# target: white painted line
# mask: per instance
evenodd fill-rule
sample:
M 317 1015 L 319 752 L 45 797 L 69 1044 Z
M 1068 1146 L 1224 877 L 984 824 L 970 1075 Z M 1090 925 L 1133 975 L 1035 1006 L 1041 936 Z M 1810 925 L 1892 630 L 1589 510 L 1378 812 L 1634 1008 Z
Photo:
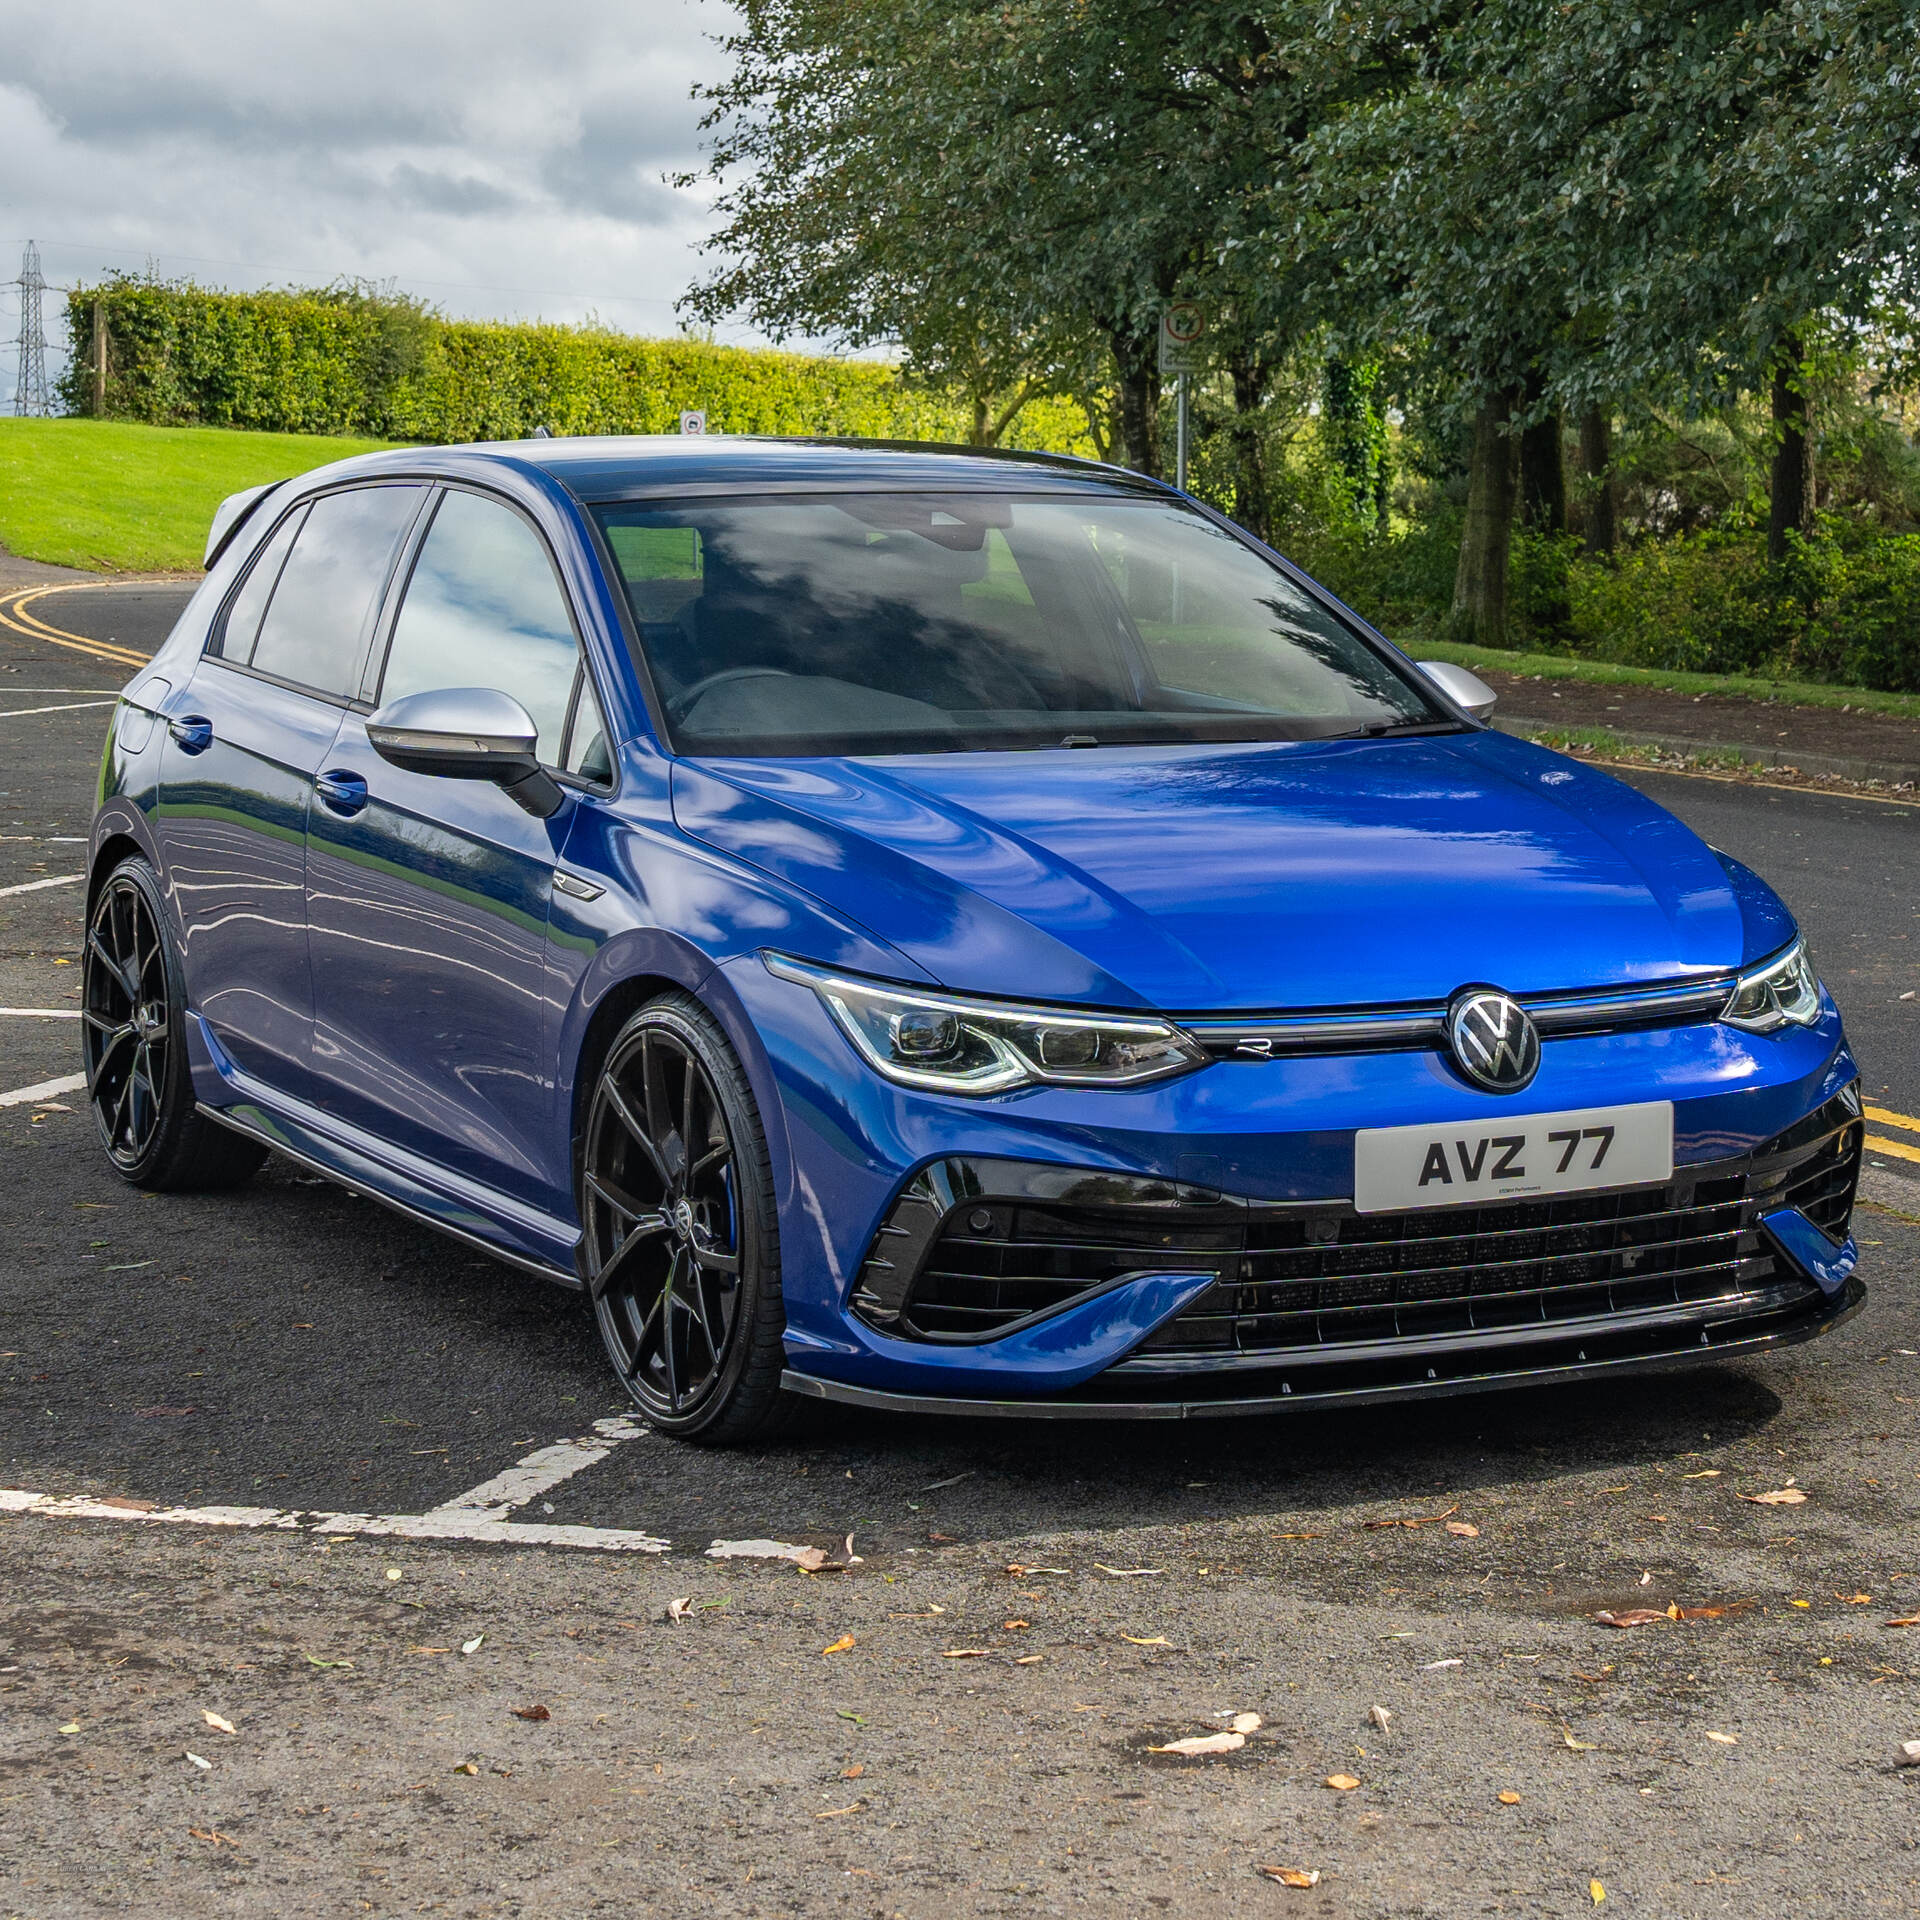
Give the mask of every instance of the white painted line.
M 445 1516 L 470 1523 L 475 1517 L 500 1521 L 514 1508 L 532 1500 L 607 1457 L 621 1444 L 641 1437 L 645 1430 L 623 1416 L 597 1422 L 594 1436 L 566 1441 L 530 1454 L 512 1468 L 434 1508 L 428 1517 Z
M 174 1507 L 82 1497 L 58 1497 L 25 1490 L 0 1488 L 0 1512 L 48 1518 L 135 1521 L 299 1531 L 331 1536 L 360 1535 L 618 1552 L 670 1553 L 671 1541 L 636 1530 L 511 1521 L 506 1516 L 516 1507 L 609 1455 L 619 1445 L 645 1436 L 648 1430 L 635 1420 L 618 1416 L 597 1421 L 592 1435 L 538 1450 L 501 1475 L 424 1514 L 377 1515 L 234 1506 Z M 23 1095 L 6 1095 L 0 1104 L 17 1103 Z
M 53 888 L 82 882 L 86 876 L 80 874 L 53 877 L 0 887 L 0 897 L 4 897 Z
M 76 1074 L 27 1086 L 0 1095 L 0 1108 L 26 1105 L 53 1098 L 59 1095 L 84 1089 L 86 1082 L 85 1074 Z
M 98 699 L 93 700 L 35 707 L 31 708 L 0 711 L 0 719 L 116 705 L 116 699 Z
M 0 1007 L 0 1017 L 69 1019 L 76 1020 L 82 1017 L 79 1010 L 70 1010 L 35 1008 L 18 1008 Z

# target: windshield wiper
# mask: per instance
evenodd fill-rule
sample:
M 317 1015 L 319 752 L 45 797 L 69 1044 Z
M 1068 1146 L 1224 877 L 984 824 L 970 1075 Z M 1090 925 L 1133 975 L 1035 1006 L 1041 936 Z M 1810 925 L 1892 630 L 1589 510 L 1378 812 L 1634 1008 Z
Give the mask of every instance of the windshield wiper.
M 1461 723 L 1450 719 L 1404 719 L 1397 721 L 1373 722 L 1347 733 L 1328 736 L 1337 739 L 1374 738 L 1420 734 L 1447 733 L 1461 730 Z

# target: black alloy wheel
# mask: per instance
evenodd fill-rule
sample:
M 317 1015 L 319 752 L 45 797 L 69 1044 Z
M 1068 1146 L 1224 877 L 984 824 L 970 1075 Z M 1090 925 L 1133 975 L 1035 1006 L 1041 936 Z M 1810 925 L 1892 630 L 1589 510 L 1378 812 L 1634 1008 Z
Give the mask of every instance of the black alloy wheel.
M 89 919 L 83 966 L 83 1052 L 89 1102 L 108 1157 L 124 1179 L 143 1187 L 170 1190 L 231 1186 L 249 1177 L 265 1159 L 266 1147 L 212 1123 L 196 1111 L 183 1036 L 185 998 L 179 962 L 168 934 L 158 880 L 145 860 L 133 856 L 116 867 L 97 893 Z
M 581 1154 L 582 1268 L 604 1343 L 620 1379 L 649 1422 L 663 1432 L 722 1444 L 762 1434 L 785 1415 L 790 1397 L 779 1391 L 783 1330 L 771 1179 L 762 1129 L 744 1076 L 716 1023 L 691 996 L 670 993 L 640 1009 L 617 1036 L 599 1073 L 587 1112 Z

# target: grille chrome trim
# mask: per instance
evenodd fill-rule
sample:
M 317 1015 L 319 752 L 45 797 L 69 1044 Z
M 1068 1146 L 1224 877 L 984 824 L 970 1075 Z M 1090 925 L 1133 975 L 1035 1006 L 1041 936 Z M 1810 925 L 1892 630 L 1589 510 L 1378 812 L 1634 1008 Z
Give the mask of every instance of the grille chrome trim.
M 1294 1055 L 1393 1050 L 1438 1050 L 1445 1041 L 1446 1003 L 1396 1008 L 1338 1010 L 1237 1019 L 1175 1016 L 1178 1025 L 1216 1059 L 1267 1059 Z M 1705 979 L 1626 989 L 1615 988 L 1513 996 L 1528 1013 L 1544 1038 L 1602 1034 L 1639 1028 L 1701 1023 L 1717 1019 L 1733 992 L 1737 976 L 1728 972 Z

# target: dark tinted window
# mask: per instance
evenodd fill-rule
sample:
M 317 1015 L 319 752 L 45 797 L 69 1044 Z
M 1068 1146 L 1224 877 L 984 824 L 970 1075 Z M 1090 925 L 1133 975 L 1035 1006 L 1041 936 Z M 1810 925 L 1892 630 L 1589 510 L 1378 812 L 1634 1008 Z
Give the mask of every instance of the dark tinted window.
M 538 728 L 542 758 L 558 764 L 580 654 L 565 598 L 542 539 L 516 511 L 479 495 L 452 490 L 443 497 L 414 566 L 392 639 L 380 692 L 381 705 L 413 693 L 455 687 L 487 687 L 508 693 L 525 707 Z
M 261 621 L 290 548 L 304 518 L 304 511 L 296 511 L 281 523 L 257 557 L 229 608 L 221 646 L 222 656 L 243 665 L 250 662 Z
M 691 753 L 791 755 L 1344 737 L 1411 727 L 1452 727 L 1424 690 L 1321 601 L 1204 515 L 1169 501 L 1094 493 L 1048 497 L 906 494 L 702 502 L 677 508 L 609 507 L 600 515 L 677 748 Z
M 420 487 L 396 486 L 357 489 L 320 497 L 310 508 L 269 603 L 250 661 L 255 670 L 331 695 L 346 696 L 357 693 L 369 619 L 400 538 L 419 503 Z

